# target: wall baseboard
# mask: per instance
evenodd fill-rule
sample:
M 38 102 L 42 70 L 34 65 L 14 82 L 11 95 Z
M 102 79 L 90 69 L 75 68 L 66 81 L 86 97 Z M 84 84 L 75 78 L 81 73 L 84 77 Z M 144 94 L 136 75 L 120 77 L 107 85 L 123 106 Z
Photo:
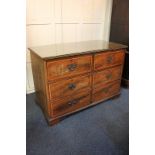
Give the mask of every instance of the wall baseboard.
M 35 92 L 34 88 L 33 90 L 28 90 L 27 89 L 26 94 L 30 94 Z

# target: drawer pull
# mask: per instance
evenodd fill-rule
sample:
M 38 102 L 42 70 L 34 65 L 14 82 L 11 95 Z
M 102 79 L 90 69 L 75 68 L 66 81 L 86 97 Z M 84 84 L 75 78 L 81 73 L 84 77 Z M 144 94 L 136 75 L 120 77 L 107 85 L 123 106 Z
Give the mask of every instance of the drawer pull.
M 73 105 L 78 103 L 80 101 L 78 100 L 73 100 L 67 103 L 72 106 Z
M 101 90 L 105 93 L 108 93 L 109 89 L 109 87 L 105 88 Z
M 72 90 L 76 88 L 76 84 L 72 83 L 68 85 L 68 88 Z
M 107 74 L 106 77 L 107 79 L 111 79 L 112 78 L 112 74 Z
M 74 71 L 76 69 L 77 65 L 75 64 L 69 64 L 67 67 L 69 71 Z
M 109 63 L 112 63 L 113 59 L 113 56 L 109 56 L 107 59 L 108 64 Z

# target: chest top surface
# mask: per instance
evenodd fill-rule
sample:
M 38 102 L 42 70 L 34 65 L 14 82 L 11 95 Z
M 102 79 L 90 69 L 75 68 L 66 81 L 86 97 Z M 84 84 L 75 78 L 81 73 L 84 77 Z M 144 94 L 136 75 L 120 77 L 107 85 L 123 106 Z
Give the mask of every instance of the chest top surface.
M 100 40 L 95 40 L 93 41 L 87 41 L 72 43 L 66 43 L 54 44 L 43 46 L 34 47 L 30 47 L 29 50 L 33 52 L 41 58 L 45 60 L 47 60 L 62 57 L 68 56 L 72 56 L 82 54 L 92 53 L 101 52 L 109 50 L 113 50 L 124 49 L 128 47 L 125 45 L 120 44 L 111 42 L 108 42 Z

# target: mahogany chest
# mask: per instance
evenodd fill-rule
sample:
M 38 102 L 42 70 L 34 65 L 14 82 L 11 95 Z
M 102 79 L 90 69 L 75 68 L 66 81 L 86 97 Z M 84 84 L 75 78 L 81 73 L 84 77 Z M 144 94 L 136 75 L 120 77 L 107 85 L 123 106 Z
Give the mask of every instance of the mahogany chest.
M 84 42 L 55 44 L 46 46 L 34 47 L 28 49 L 32 52 L 31 53 L 32 69 L 36 95 L 36 99 L 42 109 L 47 120 L 50 125 L 54 124 L 58 122 L 66 116 L 70 114 L 89 107 L 97 104 L 105 100 L 112 98 L 120 93 L 120 87 L 125 51 L 127 47 L 123 45 L 109 42 L 101 41 L 86 41 Z

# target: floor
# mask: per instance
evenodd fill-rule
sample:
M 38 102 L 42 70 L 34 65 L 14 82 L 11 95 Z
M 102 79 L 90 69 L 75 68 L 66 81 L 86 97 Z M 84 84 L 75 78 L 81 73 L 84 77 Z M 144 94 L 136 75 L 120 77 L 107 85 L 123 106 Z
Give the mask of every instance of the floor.
M 129 153 L 129 103 L 128 105 L 129 90 L 126 88 L 121 88 L 121 95 L 118 97 L 104 102 L 93 107 L 77 113 L 65 119 L 55 126 L 49 127 L 46 122 L 44 118 L 43 113 L 34 101 L 34 94 L 27 95 L 27 101 L 26 106 L 27 110 L 26 115 L 27 118 L 26 123 L 27 151 L 27 155 L 128 155 Z

